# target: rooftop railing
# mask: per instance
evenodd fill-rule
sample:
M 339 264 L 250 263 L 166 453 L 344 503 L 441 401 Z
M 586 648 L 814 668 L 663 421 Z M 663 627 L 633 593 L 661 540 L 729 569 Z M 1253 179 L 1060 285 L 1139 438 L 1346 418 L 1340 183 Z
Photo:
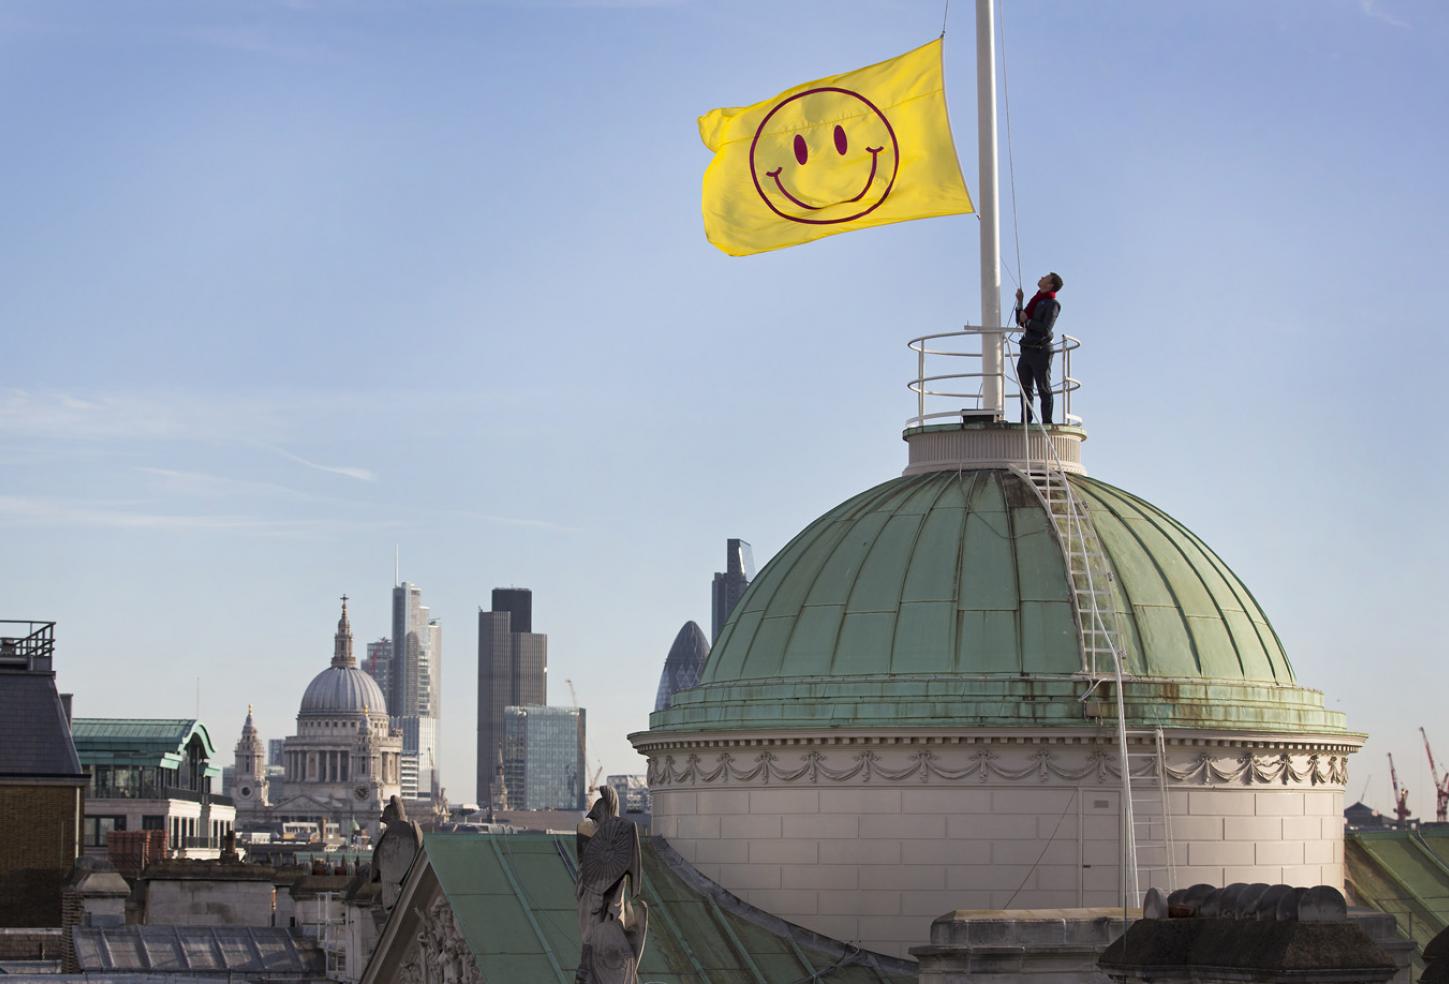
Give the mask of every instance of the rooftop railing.
M 55 621 L 0 620 L 0 668 L 15 668 L 49 672 L 53 665 L 54 635 Z
M 999 391 L 1003 394 L 1002 416 L 1011 416 L 1014 405 L 1019 411 L 1022 395 L 1014 373 L 1007 363 L 1018 358 L 1017 330 L 966 325 L 960 330 L 926 335 L 910 340 L 908 346 L 917 356 L 917 376 L 906 384 L 917 397 L 917 414 L 906 422 L 906 428 L 921 428 L 931 423 L 983 418 L 991 412 L 984 402 L 987 380 L 994 377 Z M 1072 394 L 1082 385 L 1072 374 L 1072 353 L 1081 346 L 1080 340 L 1070 335 L 1056 335 L 1051 346 L 1053 391 L 1059 411 L 1057 422 L 1079 427 L 1082 419 L 1072 412 Z M 1001 367 L 994 372 L 985 372 L 981 345 L 995 336 L 1003 339 L 1003 357 Z

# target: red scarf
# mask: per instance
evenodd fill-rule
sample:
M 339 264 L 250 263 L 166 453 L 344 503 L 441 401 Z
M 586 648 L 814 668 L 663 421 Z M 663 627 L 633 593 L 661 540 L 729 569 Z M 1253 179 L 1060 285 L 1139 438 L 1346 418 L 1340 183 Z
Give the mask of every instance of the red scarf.
M 1043 291 L 1039 290 L 1027 304 L 1023 310 L 1026 317 L 1029 319 L 1033 316 L 1034 310 L 1039 301 L 1043 299 L 1055 299 L 1056 295 L 1055 291 Z

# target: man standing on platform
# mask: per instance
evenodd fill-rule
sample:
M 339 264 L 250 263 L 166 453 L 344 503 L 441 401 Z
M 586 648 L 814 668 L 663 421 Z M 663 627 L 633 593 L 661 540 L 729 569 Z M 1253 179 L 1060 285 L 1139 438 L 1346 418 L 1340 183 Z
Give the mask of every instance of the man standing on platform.
M 1016 368 L 1022 393 L 1024 425 L 1033 421 L 1034 390 L 1039 391 L 1043 423 L 1050 426 L 1053 422 L 1054 399 L 1050 377 L 1053 331 L 1060 309 L 1056 296 L 1063 286 L 1063 279 L 1053 271 L 1040 278 L 1037 293 L 1022 307 L 1024 292 L 1019 287 L 1016 293 L 1016 322 L 1024 330 L 1020 343 L 1021 353 Z

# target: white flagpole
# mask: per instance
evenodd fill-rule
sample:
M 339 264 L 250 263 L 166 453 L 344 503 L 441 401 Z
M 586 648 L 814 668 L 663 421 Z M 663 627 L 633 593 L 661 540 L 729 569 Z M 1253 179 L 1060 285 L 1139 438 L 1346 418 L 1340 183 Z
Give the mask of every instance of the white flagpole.
M 994 8 L 994 0 L 977 0 L 977 65 L 979 186 L 977 202 L 981 241 L 981 325 L 985 328 L 996 328 L 1002 326 L 998 179 L 997 174 L 998 148 L 997 143 Z M 1000 419 L 1004 411 L 1003 380 L 1003 337 L 998 331 L 981 335 L 983 384 L 981 409 L 993 412 Z

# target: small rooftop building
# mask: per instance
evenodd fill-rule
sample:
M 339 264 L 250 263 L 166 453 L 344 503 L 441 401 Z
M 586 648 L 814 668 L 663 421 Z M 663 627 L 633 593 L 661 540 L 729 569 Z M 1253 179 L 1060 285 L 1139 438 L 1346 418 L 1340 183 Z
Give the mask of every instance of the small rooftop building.
M 221 763 L 206 726 L 196 719 L 142 719 L 76 718 L 72 724 L 76 748 L 89 781 L 84 823 L 84 843 L 87 853 L 106 855 L 112 832 L 149 830 L 164 832 L 167 856 L 196 859 L 219 858 L 223 837 L 235 827 L 236 810 L 232 800 L 220 792 Z
M 79 854 L 86 779 L 71 738 L 68 701 L 58 694 L 53 670 L 54 622 L 0 621 L 0 886 L 0 927 L 60 926 L 62 891 Z

